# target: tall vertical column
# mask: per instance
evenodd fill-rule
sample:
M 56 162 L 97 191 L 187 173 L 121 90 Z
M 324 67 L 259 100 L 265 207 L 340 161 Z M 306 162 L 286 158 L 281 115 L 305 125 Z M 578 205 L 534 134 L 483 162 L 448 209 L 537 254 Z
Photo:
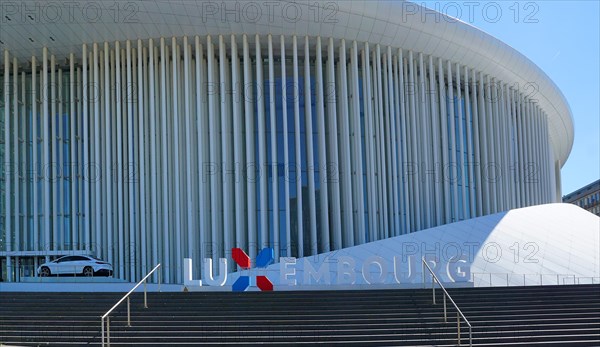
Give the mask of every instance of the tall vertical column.
M 268 34 L 268 56 L 269 90 L 269 105 L 270 127 L 270 143 L 271 161 L 268 166 L 271 168 L 272 202 L 272 224 L 273 236 L 271 245 L 274 247 L 275 253 L 275 262 L 279 261 L 279 254 L 281 248 L 279 234 L 280 223 L 279 216 L 278 164 L 277 139 L 277 122 L 275 84 L 275 79 L 273 49 L 273 42 L 272 35 Z
M 12 129 L 13 153 L 13 159 L 10 164 L 12 175 L 12 177 L 5 177 L 5 180 L 10 182 L 10 178 L 12 178 L 14 193 L 14 248 L 20 250 L 24 249 L 20 239 L 21 229 L 20 223 L 21 213 L 21 202 L 20 204 L 21 193 L 19 188 L 20 174 L 19 166 L 20 160 L 25 160 L 19 156 L 19 129 L 20 121 L 19 110 L 18 65 L 17 58 L 13 56 L 13 123 Z M 17 272 L 17 281 L 19 277 L 18 259 L 16 260 Z M 11 137 L 5 137 L 6 142 L 11 142 Z M 9 110 L 5 107 L 5 114 L 8 114 Z M 5 156 L 9 156 L 11 152 L 5 152 Z M 8 88 L 7 84 L 4 88 Z M 24 99 L 24 94 L 21 95 Z M 23 113 L 23 118 L 26 116 Z
M 349 129 L 349 125 L 350 119 L 348 109 L 348 93 L 347 70 L 346 45 L 343 38 L 339 50 L 339 78 L 340 82 L 337 89 L 340 90 L 338 106 L 339 113 L 338 118 L 340 129 L 338 144 L 340 155 L 341 200 L 343 216 L 342 221 L 343 231 L 342 244 L 344 248 L 349 247 L 354 245 L 354 224 L 352 198 L 352 174 L 350 148 Z
M 188 37 L 184 36 L 183 40 L 184 56 L 183 77 L 184 75 L 184 101 L 185 135 L 185 178 L 186 182 L 185 197 L 186 202 L 185 206 L 186 218 L 186 242 L 185 257 L 190 259 L 193 255 L 194 241 L 193 243 L 195 226 L 194 219 L 194 210 L 192 182 L 192 138 L 191 106 L 191 86 L 190 47 L 188 41 Z
M 145 119 L 146 117 L 145 102 L 145 90 L 148 86 L 144 82 L 145 68 L 147 59 L 144 59 L 143 52 L 142 40 L 137 39 L 137 95 L 138 117 L 137 121 L 138 127 L 138 136 L 137 149 L 139 157 L 139 188 L 139 209 L 140 213 L 139 220 L 139 239 L 141 246 L 140 263 L 141 275 L 145 275 L 150 269 L 148 268 L 147 255 L 148 255 L 146 238 L 147 232 L 146 204 L 147 200 L 146 195 L 146 178 L 147 178 L 146 163 Z
M 168 152 L 167 113 L 166 79 L 167 79 L 166 73 L 168 57 L 165 42 L 165 38 L 160 37 L 160 69 L 161 93 L 160 97 L 161 113 L 161 147 L 162 195 L 162 229 L 163 233 L 162 246 L 162 259 L 161 263 L 169 263 L 170 255 L 170 235 L 171 225 L 170 213 L 171 207 L 169 201 L 169 195 L 170 193 L 168 181 L 169 182 L 168 166 L 169 160 Z M 171 270 L 169 266 L 163 266 L 163 277 L 166 281 L 170 281 L 170 274 Z
M 310 61 L 309 42 L 308 36 L 305 36 L 304 51 L 304 103 L 305 134 L 307 165 L 308 187 L 309 216 L 310 226 L 310 243 L 311 255 L 315 255 L 318 253 L 316 212 L 314 166 L 313 129 L 312 120 L 312 106 L 311 83 Z
M 256 179 L 256 167 L 254 145 L 254 111 L 253 102 L 254 98 L 252 88 L 244 88 L 245 115 L 244 115 L 246 130 L 245 134 L 246 156 L 246 170 L 247 192 L 248 248 L 249 254 L 252 259 L 257 253 L 257 226 L 256 215 L 257 211 L 256 206 L 256 186 L 254 183 Z M 243 34 L 244 75 L 244 86 L 252 86 L 252 74 L 250 53 L 247 35 Z M 254 173 L 249 172 L 254 168 Z
M 351 160 L 354 179 L 353 182 L 353 198 L 356 211 L 355 230 L 354 240 L 356 244 L 364 244 L 366 239 L 365 220 L 365 207 L 363 187 L 363 179 L 364 181 L 363 171 L 362 148 L 360 110 L 358 59 L 358 45 L 356 41 L 352 42 L 350 62 L 351 66 L 351 84 L 350 89 L 352 94 L 351 101 L 352 106 L 349 124 L 351 127 L 351 140 L 352 156 Z M 318 46 L 321 41 L 317 41 Z
M 234 166 L 234 170 L 235 220 L 235 241 L 234 246 L 245 248 L 243 241 L 246 228 L 244 214 L 244 186 L 243 184 L 245 179 L 242 168 L 243 163 L 242 128 L 243 122 L 241 105 L 243 98 L 243 90 L 242 77 L 240 71 L 240 65 L 236 37 L 233 33 L 231 36 L 231 45 L 230 49 L 232 65 L 232 90 L 234 94 L 233 99 L 233 140 L 234 158 L 233 162 Z M 276 258 L 278 253 L 276 248 Z
M 457 149 L 458 149 L 456 165 L 458 176 L 456 177 L 457 185 L 460 183 L 459 193 L 461 197 L 461 210 L 458 215 L 460 220 L 468 219 L 467 194 L 466 182 L 467 172 L 467 168 L 465 164 L 465 154 L 466 150 L 465 147 L 466 139 L 465 141 L 466 132 L 465 128 L 466 126 L 463 120 L 463 114 L 466 119 L 466 115 L 462 103 L 461 72 L 460 66 L 457 62 L 455 68 L 456 89 L 457 93 L 456 98 L 457 107 L 456 122 L 456 126 L 458 130 Z
M 259 184 L 260 222 L 260 248 L 269 247 L 269 236 L 268 232 L 269 228 L 268 214 L 267 177 L 267 170 L 268 164 L 266 148 L 266 140 L 265 119 L 264 102 L 265 96 L 263 80 L 263 65 L 260 41 L 260 35 L 255 34 L 256 80 L 256 85 L 257 95 L 255 100 L 257 112 L 258 128 L 258 161 L 257 163 Z
M 182 237 L 181 214 L 181 195 L 180 170 L 180 123 L 179 98 L 179 77 L 180 73 L 179 69 L 180 51 L 175 37 L 172 37 L 172 44 L 172 104 L 174 144 L 174 181 L 175 187 L 174 191 L 175 195 L 174 200 L 174 215 L 175 221 L 174 225 L 175 233 L 175 259 L 173 264 L 175 265 L 175 279 L 176 283 L 181 283 L 181 276 L 182 278 L 181 268 L 174 264 L 179 264 L 182 260 Z
M 329 219 L 329 199 L 328 195 L 329 189 L 329 169 L 327 159 L 327 148 L 326 139 L 324 95 L 323 90 L 324 84 L 322 62 L 322 54 L 321 37 L 318 35 L 316 45 L 316 60 L 315 64 L 316 72 L 316 102 L 318 141 L 318 148 L 320 191 L 319 190 L 320 208 L 320 221 L 321 219 L 320 231 L 321 237 L 320 252 L 326 252 L 330 251 Z M 284 131 L 287 132 L 286 127 Z
M 332 240 L 333 238 L 332 249 L 334 250 L 342 248 L 342 229 L 341 212 L 340 189 L 340 165 L 338 151 L 338 133 L 337 126 L 338 124 L 336 99 L 337 93 L 335 75 L 335 66 L 334 43 L 333 38 L 330 37 L 328 42 L 327 73 L 327 83 L 328 89 L 325 95 L 328 95 L 327 100 L 328 123 L 329 153 L 330 162 L 335 166 L 334 175 L 331 179 L 332 229 Z
M 207 128 L 206 123 L 207 119 L 206 106 L 206 94 L 204 88 L 206 85 L 206 76 L 202 45 L 199 36 L 195 36 L 195 63 L 196 85 L 196 99 L 197 147 L 197 152 L 198 170 L 200 179 L 198 183 L 198 207 L 199 213 L 198 217 L 199 241 L 199 251 L 198 256 L 201 260 L 205 258 L 205 248 L 210 238 L 209 233 L 207 210 L 207 195 L 208 191 L 204 173 L 205 164 L 207 160 L 205 154 L 208 139 L 205 135 Z
M 403 199 L 403 204 L 404 208 L 401 216 L 404 220 L 403 225 L 403 230 L 405 234 L 412 230 L 412 225 L 411 210 L 409 181 L 407 176 L 408 152 L 407 117 L 408 117 L 406 92 L 405 85 L 405 76 L 406 72 L 405 68 L 405 61 L 402 50 L 400 47 L 398 50 L 398 68 L 397 66 L 400 91 L 399 93 L 401 113 L 399 117 L 400 134 L 401 138 L 400 145 L 401 148 L 400 153 L 400 180 L 402 181 Z
M 285 222 L 285 233 L 286 237 L 285 244 L 286 256 L 290 257 L 292 255 L 291 250 L 291 224 L 290 191 L 289 172 L 290 168 L 289 153 L 289 149 L 287 105 L 286 62 L 285 37 L 282 34 L 280 38 L 281 78 L 282 118 L 283 140 L 284 162 L 284 190 Z
M 12 249 L 12 236 L 11 234 L 12 228 L 11 189 L 11 183 L 9 171 L 13 174 L 12 171 L 5 168 L 12 167 L 10 160 L 10 136 L 11 134 L 10 127 L 10 60 L 9 51 L 5 49 L 4 54 L 4 163 L 5 171 L 4 176 L 5 196 L 4 227 L 5 251 L 9 253 Z M 12 271 L 12 259 L 7 256 L 7 281 L 11 283 L 13 278 Z
M 296 176 L 295 180 L 296 184 L 297 236 L 297 257 L 299 258 L 304 256 L 304 250 L 303 246 L 304 234 L 303 236 L 304 228 L 303 224 L 302 177 L 301 134 L 300 128 L 299 93 L 298 57 L 297 38 L 294 34 L 293 39 L 293 70 L 294 92 L 294 119 L 295 123 L 294 127 L 295 133 L 295 170 Z
M 231 151 L 230 141 L 231 137 L 228 129 L 228 125 L 230 117 L 229 107 L 227 97 L 228 90 L 227 85 L 227 71 L 229 64 L 226 54 L 226 47 L 223 35 L 219 35 L 219 57 L 218 61 L 219 75 L 220 117 L 219 115 L 220 123 L 221 164 L 217 171 L 221 173 L 222 194 L 223 227 L 222 231 L 224 254 L 228 254 L 231 250 L 233 243 L 232 237 L 233 229 L 233 221 L 232 185 L 231 174 L 233 168 L 232 161 L 230 157 Z

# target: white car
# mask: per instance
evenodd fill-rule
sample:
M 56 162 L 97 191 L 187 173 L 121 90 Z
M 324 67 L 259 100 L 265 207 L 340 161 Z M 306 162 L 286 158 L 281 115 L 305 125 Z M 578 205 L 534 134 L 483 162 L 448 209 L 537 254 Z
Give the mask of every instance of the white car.
M 44 277 L 55 275 L 81 275 L 90 277 L 91 276 L 111 276 L 113 272 L 113 268 L 112 265 L 93 256 L 85 255 L 68 255 L 40 265 L 37 270 L 38 275 Z

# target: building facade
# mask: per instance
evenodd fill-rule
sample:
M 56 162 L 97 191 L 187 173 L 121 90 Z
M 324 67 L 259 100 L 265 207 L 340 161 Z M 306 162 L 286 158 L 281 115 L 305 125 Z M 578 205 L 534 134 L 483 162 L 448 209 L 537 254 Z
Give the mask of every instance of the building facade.
M 258 3 L 242 0 L 225 15 L 203 3 L 138 2 L 138 22 L 39 23 L 40 32 L 24 31 L 17 35 L 22 26 L 3 24 L 2 87 L 2 218 L 1 240 L 3 277 L 10 281 L 29 275 L 41 260 L 71 252 L 91 252 L 113 264 L 116 278 L 137 281 L 157 263 L 162 263 L 164 280 L 181 284 L 183 258 L 226 258 L 233 246 L 247 249 L 252 258 L 261 247 L 275 247 L 275 257 L 313 255 L 519 207 L 555 202 L 560 198 L 560 169 L 571 149 L 573 134 L 571 114 L 564 96 L 540 69 L 507 45 L 472 27 L 442 15 L 442 20 L 421 20 L 421 6 L 386 1 L 374 6 L 358 1 L 339 2 L 335 11 L 336 23 L 309 15 L 312 4 L 292 3 L 304 16 L 292 22 L 287 11 L 249 21 L 243 11 Z M 227 17 L 238 10 L 240 18 Z
M 569 203 L 574 204 L 600 217 L 600 180 L 597 180 L 567 195 L 563 196 L 562 201 L 565 203 Z

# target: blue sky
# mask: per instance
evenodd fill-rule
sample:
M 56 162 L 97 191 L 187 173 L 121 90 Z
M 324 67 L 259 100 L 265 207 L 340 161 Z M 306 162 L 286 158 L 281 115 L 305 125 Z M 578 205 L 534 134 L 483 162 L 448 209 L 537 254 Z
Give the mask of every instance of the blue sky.
M 477 27 L 508 44 L 526 56 L 542 69 L 558 86 L 566 97 L 573 113 L 575 132 L 575 138 L 573 148 L 568 160 L 562 170 L 562 191 L 564 195 L 600 178 L 600 26 L 600 1 L 596 0 L 583 1 L 550 0 L 542 1 L 412 1 L 455 17 Z

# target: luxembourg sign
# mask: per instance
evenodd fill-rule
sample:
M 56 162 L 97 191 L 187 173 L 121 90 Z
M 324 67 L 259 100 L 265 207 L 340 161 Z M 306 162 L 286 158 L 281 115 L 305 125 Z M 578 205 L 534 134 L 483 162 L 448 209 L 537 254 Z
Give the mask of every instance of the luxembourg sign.
M 254 286 L 262 291 L 272 291 L 275 285 L 281 286 L 340 285 L 401 284 L 422 283 L 424 274 L 421 261 L 421 254 L 410 254 L 404 253 L 388 257 L 374 255 L 364 258 L 360 258 L 346 254 L 334 253 L 297 259 L 293 257 L 281 257 L 278 264 L 271 265 L 274 261 L 274 248 L 264 248 L 258 254 L 253 268 L 249 257 L 241 248 L 233 248 L 231 254 L 232 259 L 238 266 L 241 271 L 233 274 L 227 274 L 227 258 L 219 258 L 219 275 L 215 277 L 212 270 L 212 259 L 208 258 L 203 261 L 203 281 L 191 281 L 191 259 L 185 259 L 184 264 L 185 286 L 198 286 L 203 284 L 209 286 L 218 286 L 231 285 L 232 291 L 245 291 Z M 453 282 L 468 282 L 471 277 L 471 258 L 462 252 L 448 258 L 432 255 L 424 255 L 427 262 L 436 274 L 442 281 Z M 260 271 L 260 276 L 255 272 Z

